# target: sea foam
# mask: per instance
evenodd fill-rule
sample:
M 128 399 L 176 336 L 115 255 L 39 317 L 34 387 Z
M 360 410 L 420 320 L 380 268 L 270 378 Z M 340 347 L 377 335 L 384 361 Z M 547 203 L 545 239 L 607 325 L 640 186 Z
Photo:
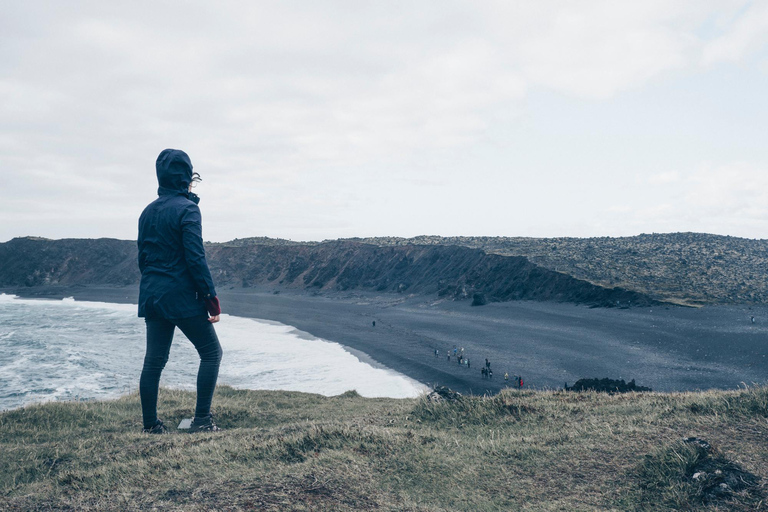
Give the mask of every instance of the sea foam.
M 145 347 L 144 321 L 136 316 L 136 305 L 80 301 L 69 298 L 58 300 L 23 299 L 0 293 L 0 410 L 42 401 L 61 399 L 90 399 L 114 397 L 137 389 Z M 358 357 L 339 344 L 320 339 L 283 324 L 222 314 L 216 328 L 224 353 L 218 382 L 242 389 L 294 390 L 332 396 L 354 389 L 362 396 L 403 398 L 417 396 L 426 386 L 393 370 L 370 364 L 364 356 Z M 162 386 L 193 390 L 199 359 L 192 343 L 177 329 L 169 360 L 161 381 Z

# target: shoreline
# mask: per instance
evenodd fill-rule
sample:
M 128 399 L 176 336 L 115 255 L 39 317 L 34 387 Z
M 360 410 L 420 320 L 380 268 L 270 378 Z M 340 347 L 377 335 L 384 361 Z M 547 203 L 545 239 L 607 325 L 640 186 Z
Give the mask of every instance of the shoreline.
M 74 299 L 30 298 L 2 294 L 0 340 L 0 367 L 4 378 L 0 378 L 0 410 L 10 410 L 33 404 L 54 401 L 114 399 L 136 390 L 145 347 L 143 319 L 136 317 L 136 304 L 87 301 Z M 327 397 L 338 396 L 353 390 L 364 398 L 415 398 L 429 391 L 424 384 L 372 360 L 366 354 L 332 341 L 324 340 L 280 322 L 224 314 L 217 328 L 225 355 L 219 374 L 219 383 L 236 389 L 281 390 L 320 394 Z M 162 386 L 168 389 L 193 390 L 199 359 L 197 352 L 178 331 L 172 350 L 172 362 L 165 371 Z
M 508 372 L 510 388 L 514 374 L 523 376 L 526 388 L 560 388 L 581 378 L 635 379 L 638 385 L 649 386 L 655 391 L 691 391 L 705 389 L 734 389 L 745 384 L 764 383 L 768 374 L 768 348 L 764 342 L 768 333 L 768 308 L 760 306 L 719 306 L 696 309 L 671 307 L 637 308 L 626 310 L 591 308 L 568 303 L 516 302 L 496 303 L 472 308 L 467 301 L 443 301 L 431 296 L 343 292 L 310 293 L 310 291 L 264 288 L 219 289 L 223 312 L 235 316 L 280 322 L 324 340 L 337 343 L 360 359 L 365 358 L 429 386 L 443 385 L 465 394 L 494 394 L 506 387 L 503 377 Z M 138 288 L 91 286 L 6 288 L 2 292 L 28 298 L 54 299 L 72 296 L 77 300 L 125 303 L 137 303 Z M 463 347 L 472 364 L 470 370 L 444 358 L 454 346 Z M 495 374 L 493 380 L 482 378 L 480 370 L 487 356 Z M 760 320 L 750 325 L 750 315 Z M 433 356 L 436 347 L 441 357 Z

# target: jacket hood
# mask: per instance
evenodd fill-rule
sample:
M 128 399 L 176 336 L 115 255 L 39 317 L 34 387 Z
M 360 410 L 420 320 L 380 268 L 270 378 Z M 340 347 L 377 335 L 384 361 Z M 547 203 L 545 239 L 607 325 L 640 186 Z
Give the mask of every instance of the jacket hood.
M 159 155 L 156 162 L 156 171 L 158 182 L 160 187 L 166 189 L 186 193 L 189 185 L 192 181 L 193 167 L 190 158 L 184 151 L 173 149 L 165 149 Z

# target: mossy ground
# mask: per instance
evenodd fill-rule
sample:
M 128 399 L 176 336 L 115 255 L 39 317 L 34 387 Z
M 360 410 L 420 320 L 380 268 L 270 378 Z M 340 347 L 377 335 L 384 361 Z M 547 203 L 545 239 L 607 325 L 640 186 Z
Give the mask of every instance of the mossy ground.
M 235 390 L 221 385 L 214 399 L 215 415 L 224 432 L 192 435 L 177 431 L 157 437 L 141 433 L 139 396 L 133 394 L 113 401 L 50 403 L 0 413 L 0 510 L 402 510 L 425 511 L 452 510 L 493 511 L 500 510 L 768 510 L 765 488 L 768 472 L 768 388 L 671 394 L 650 393 L 615 395 L 558 392 L 506 391 L 492 397 L 465 397 L 457 401 L 433 403 L 426 399 L 368 399 L 351 392 L 332 397 L 292 392 Z M 749 476 L 749 485 L 714 495 L 692 473 L 706 467 L 713 475 L 716 467 L 733 467 Z M 194 393 L 163 389 L 160 398 L 160 417 L 173 426 L 194 409 Z M 713 446 L 711 455 L 679 441 L 691 435 L 706 440 Z

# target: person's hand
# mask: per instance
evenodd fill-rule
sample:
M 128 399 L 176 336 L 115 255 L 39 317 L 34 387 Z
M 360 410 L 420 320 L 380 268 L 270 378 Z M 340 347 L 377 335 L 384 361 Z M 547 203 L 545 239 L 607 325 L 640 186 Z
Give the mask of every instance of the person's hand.
M 214 323 L 218 322 L 220 319 L 221 310 L 220 303 L 218 297 L 209 297 L 204 299 L 204 302 L 209 315 L 210 315 L 209 322 Z

